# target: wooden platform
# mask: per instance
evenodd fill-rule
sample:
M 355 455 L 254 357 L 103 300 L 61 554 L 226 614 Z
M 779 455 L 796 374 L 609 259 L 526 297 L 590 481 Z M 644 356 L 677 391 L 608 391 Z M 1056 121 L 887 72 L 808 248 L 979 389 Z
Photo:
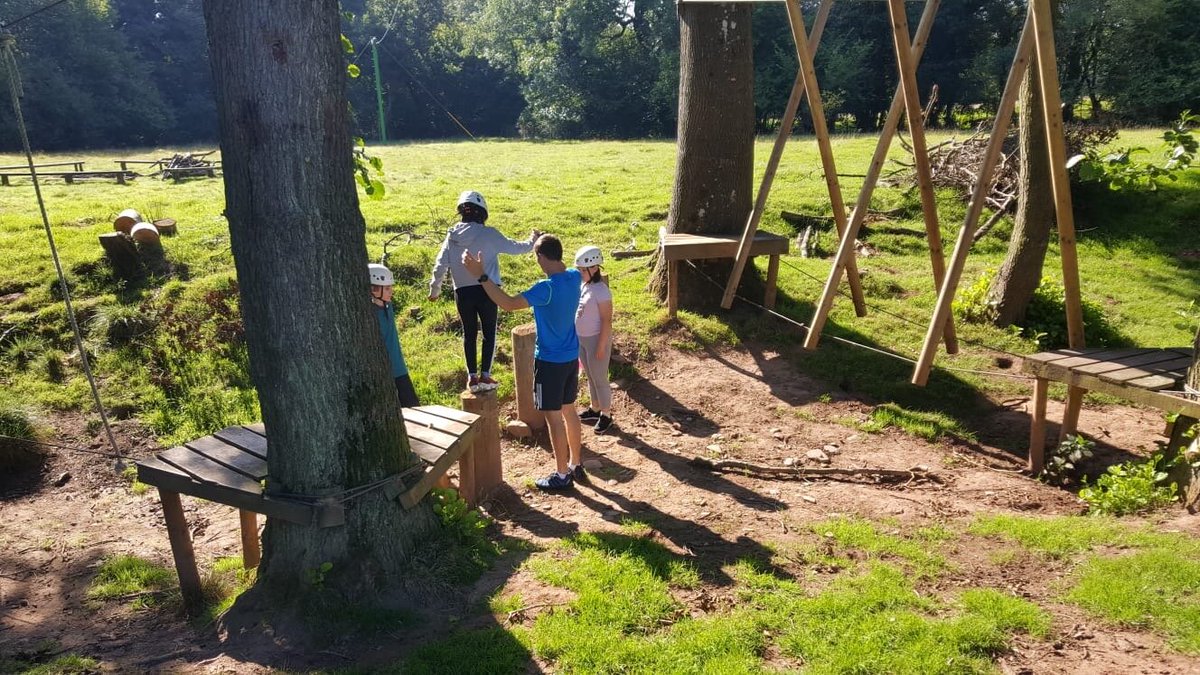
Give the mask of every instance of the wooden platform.
M 300 499 L 271 495 L 267 465 L 268 443 L 265 427 L 261 424 L 234 426 L 159 453 L 155 458 L 137 461 L 138 480 L 158 488 L 177 570 L 185 597 L 197 598 L 200 586 L 190 535 L 178 495 L 184 494 L 235 507 L 240 509 L 244 563 L 247 568 L 256 567 L 260 558 L 256 514 L 314 527 L 336 527 L 345 523 L 344 505 L 336 499 Z M 412 453 L 423 463 L 415 470 L 398 476 L 382 488 L 388 496 L 399 500 L 405 509 L 412 509 L 471 447 L 481 420 L 479 415 L 443 406 L 404 408 L 402 412 Z
M 1023 371 L 1035 376 L 1034 409 L 1030 439 L 1029 468 L 1037 474 L 1041 471 L 1044 459 L 1046 405 L 1049 382 L 1062 382 L 1072 387 L 1064 417 L 1060 438 L 1075 433 L 1078 415 L 1078 401 L 1086 391 L 1097 391 L 1189 418 L 1200 418 L 1200 402 L 1164 392 L 1179 389 L 1193 358 L 1191 347 L 1165 349 L 1125 348 L 1114 349 L 1098 348 L 1076 350 L 1064 349 L 1040 353 L 1024 358 Z
M 660 229 L 660 246 L 668 263 L 668 310 L 671 317 L 676 315 L 678 304 L 678 266 L 680 261 L 721 258 L 735 258 L 740 241 L 740 235 L 735 234 L 721 235 L 706 235 L 690 233 L 668 233 Z M 750 251 L 750 256 L 770 255 L 764 300 L 764 306 L 773 310 L 776 297 L 779 256 L 789 253 L 789 240 L 785 237 L 761 231 L 756 233 Z

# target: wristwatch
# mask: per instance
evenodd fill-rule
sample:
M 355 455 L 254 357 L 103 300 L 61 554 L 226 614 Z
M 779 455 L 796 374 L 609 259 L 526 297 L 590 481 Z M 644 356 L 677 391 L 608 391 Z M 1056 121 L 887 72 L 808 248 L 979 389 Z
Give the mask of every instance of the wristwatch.
M 489 276 L 485 273 L 477 279 L 477 282 L 481 284 L 485 282 L 489 281 Z

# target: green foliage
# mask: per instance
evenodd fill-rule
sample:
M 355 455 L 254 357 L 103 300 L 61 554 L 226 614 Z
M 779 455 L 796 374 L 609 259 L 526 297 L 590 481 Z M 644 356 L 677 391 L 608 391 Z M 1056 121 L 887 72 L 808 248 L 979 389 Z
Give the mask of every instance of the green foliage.
M 1157 454 L 1146 461 L 1131 461 L 1118 465 L 1111 466 L 1089 486 L 1085 477 L 1085 487 L 1080 492 L 1080 498 L 1087 502 L 1092 513 L 1118 516 L 1148 512 L 1168 505 L 1175 501 L 1177 488 L 1176 484 L 1168 481 L 1170 475 L 1159 466 L 1163 463 L 1162 456 Z
M 324 590 L 324 584 L 328 573 L 332 571 L 333 567 L 333 562 L 326 561 L 314 568 L 309 568 L 305 570 L 305 577 L 310 586 L 319 591 Z
M 1080 181 L 1105 184 L 1114 190 L 1145 188 L 1156 191 L 1164 180 L 1178 181 L 1182 173 L 1191 167 L 1200 148 L 1200 142 L 1194 136 L 1194 128 L 1200 121 L 1200 116 L 1185 110 L 1174 124 L 1163 135 L 1164 148 L 1161 153 L 1161 164 L 1135 161 L 1135 154 L 1149 154 L 1149 150 L 1143 147 L 1124 147 L 1103 153 L 1097 149 L 1090 149 L 1084 154 L 1073 157 L 1068 163 L 1068 168 L 1077 167 L 1077 174 Z
M 1048 453 L 1045 461 L 1045 465 L 1039 478 L 1053 485 L 1066 485 L 1076 477 L 1080 463 L 1090 460 L 1094 454 L 1093 450 L 1094 444 L 1084 437 L 1077 435 L 1071 435 Z
M 91 330 L 103 336 L 108 346 L 115 347 L 122 346 L 151 332 L 156 327 L 156 318 L 138 305 L 129 305 L 116 304 L 98 306 L 91 320 Z
M 490 521 L 476 509 L 470 507 L 457 491 L 452 489 L 435 488 L 431 492 L 434 510 L 440 517 L 444 527 L 449 530 L 457 541 L 473 549 L 495 550 L 486 534 Z
M 861 425 L 862 430 L 875 433 L 890 427 L 896 428 L 931 442 L 935 442 L 944 437 L 950 437 L 973 441 L 975 436 L 957 421 L 942 413 L 910 410 L 894 403 L 887 403 L 874 408 L 868 421 Z
M 1200 562 L 1194 551 L 1182 552 L 1174 550 L 1153 549 L 1119 556 L 1095 556 L 1086 561 L 1079 570 L 1077 581 L 1065 597 L 1093 613 L 1115 623 L 1136 628 L 1148 628 L 1167 636 L 1172 646 L 1187 653 L 1200 654 Z
M 835 543 L 841 547 L 866 552 L 871 556 L 887 560 L 895 559 L 903 561 L 920 577 L 934 576 L 947 566 L 943 556 L 931 550 L 927 541 L 916 541 L 893 534 L 882 533 L 874 523 L 860 519 L 840 518 L 813 524 L 810 531 Z M 933 535 L 937 539 L 942 535 Z
M 1166 549 L 1176 551 L 1183 555 L 1200 555 L 1200 544 L 1190 537 L 1176 533 L 1158 533 L 1146 527 L 1137 528 L 1125 525 L 1111 517 L 1101 515 L 1040 518 L 1009 515 L 989 515 L 977 517 L 968 530 L 971 534 L 1003 538 L 1017 542 L 1026 548 L 1055 559 L 1061 559 L 1102 546 Z
M 202 593 L 204 600 L 204 609 L 199 618 L 202 625 L 209 625 L 231 607 L 239 595 L 252 586 L 256 579 L 257 569 L 245 569 L 241 556 L 219 558 L 214 561 L 212 567 L 202 580 Z
M 90 675 L 101 672 L 101 664 L 97 660 L 71 653 L 54 655 L 59 649 L 58 644 L 52 641 L 47 641 L 38 645 L 32 651 L 8 655 L 0 655 L 0 672 L 11 673 L 22 675 Z
M 155 592 L 168 592 L 177 584 L 174 572 L 166 567 L 133 555 L 119 555 L 108 558 L 99 568 L 87 592 L 87 598 L 94 600 L 110 600 L 136 595 L 133 599 L 134 606 L 144 606 L 152 604 Z
M 1049 276 L 1043 276 L 1026 310 L 1026 315 L 1019 323 L 1018 335 L 1035 341 L 1039 350 L 1063 348 L 1068 345 L 1068 335 L 1065 306 L 1065 289 L 1061 281 Z M 996 319 L 995 309 L 990 302 L 990 290 L 996 274 L 996 269 L 987 269 L 971 285 L 961 288 L 953 304 L 954 313 L 964 322 L 989 323 Z M 1101 306 L 1085 298 L 1082 302 L 1083 321 L 1089 344 L 1097 346 L 1119 345 L 1129 341 L 1110 322 Z

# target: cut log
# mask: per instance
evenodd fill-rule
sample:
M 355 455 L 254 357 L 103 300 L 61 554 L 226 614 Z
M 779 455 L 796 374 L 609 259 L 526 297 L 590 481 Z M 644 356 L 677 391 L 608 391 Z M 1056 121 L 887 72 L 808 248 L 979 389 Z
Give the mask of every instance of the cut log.
M 129 236 L 120 232 L 113 232 L 100 235 L 99 241 L 106 254 L 117 276 L 128 281 L 135 280 L 143 274 L 144 268 L 136 247 Z

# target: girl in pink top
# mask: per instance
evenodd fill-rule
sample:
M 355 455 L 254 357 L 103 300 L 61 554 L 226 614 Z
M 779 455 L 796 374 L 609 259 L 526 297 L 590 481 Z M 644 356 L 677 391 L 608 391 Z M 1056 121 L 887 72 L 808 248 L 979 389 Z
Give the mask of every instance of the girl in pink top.
M 581 275 L 582 284 L 580 302 L 576 314 L 575 325 L 579 342 L 580 360 L 587 376 L 590 400 L 589 408 L 579 413 L 580 419 L 586 422 L 594 422 L 594 431 L 599 434 L 605 433 L 613 423 L 611 415 L 612 397 L 608 374 L 611 353 L 612 319 L 613 309 L 611 292 L 602 274 L 601 265 L 603 261 L 601 250 L 594 246 L 585 246 L 578 251 L 575 257 L 575 264 Z

